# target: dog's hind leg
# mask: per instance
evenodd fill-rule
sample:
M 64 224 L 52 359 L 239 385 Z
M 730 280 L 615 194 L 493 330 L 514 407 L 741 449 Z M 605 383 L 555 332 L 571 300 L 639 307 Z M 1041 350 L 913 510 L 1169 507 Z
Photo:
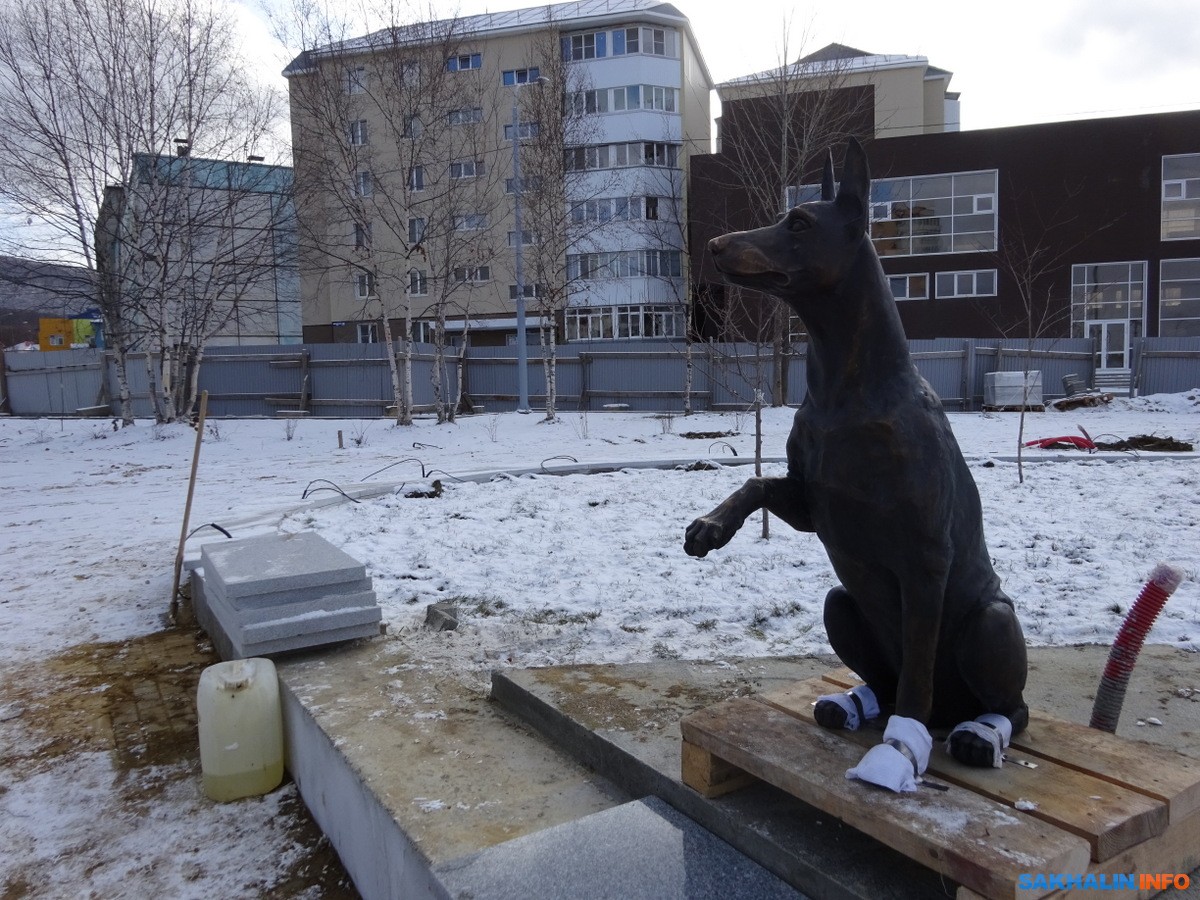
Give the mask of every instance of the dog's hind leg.
M 888 662 L 886 654 L 875 638 L 873 629 L 863 616 L 858 604 L 844 587 L 838 585 L 827 594 L 824 609 L 824 620 L 828 639 L 839 659 L 865 680 L 870 695 L 863 696 L 859 687 L 845 695 L 833 695 L 819 698 L 814 708 L 814 718 L 820 726 L 832 729 L 856 729 L 864 722 L 878 717 L 885 707 L 894 703 L 898 675 Z
M 955 652 L 961 677 L 977 701 L 979 709 L 974 722 L 966 722 L 956 727 L 947 741 L 950 754 L 965 764 L 983 767 L 994 766 L 1011 736 L 1019 733 L 1027 727 L 1029 717 L 1023 694 L 1027 673 L 1027 654 L 1022 632 L 1013 607 L 1003 600 L 996 600 L 983 607 L 964 624 Z

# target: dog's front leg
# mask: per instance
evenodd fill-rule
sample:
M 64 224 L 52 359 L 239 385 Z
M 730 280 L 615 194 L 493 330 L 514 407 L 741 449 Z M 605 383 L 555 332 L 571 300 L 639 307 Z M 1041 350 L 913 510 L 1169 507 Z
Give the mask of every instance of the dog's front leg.
M 711 550 L 719 549 L 727 544 L 749 516 L 763 507 L 799 531 L 814 531 L 804 496 L 800 479 L 791 475 L 779 478 L 753 477 L 709 514 L 696 519 L 686 528 L 684 548 L 689 555 L 703 557 Z
M 848 777 L 856 778 L 896 791 L 915 791 L 928 764 L 933 742 L 927 727 L 932 708 L 935 663 L 946 579 L 944 574 L 940 577 L 931 569 L 901 581 L 901 645 L 902 657 L 898 682 L 895 712 L 890 716 L 885 729 L 883 743 L 870 749 L 857 766 L 847 772 Z

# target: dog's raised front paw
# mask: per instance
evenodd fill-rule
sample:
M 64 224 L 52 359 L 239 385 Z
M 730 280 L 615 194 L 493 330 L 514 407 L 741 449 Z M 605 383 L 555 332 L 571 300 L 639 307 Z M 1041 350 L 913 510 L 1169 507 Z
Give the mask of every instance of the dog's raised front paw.
M 703 558 L 709 551 L 721 548 L 727 544 L 732 536 L 732 531 L 726 528 L 720 523 L 709 517 L 705 516 L 695 520 L 686 528 L 684 547 L 686 554 Z

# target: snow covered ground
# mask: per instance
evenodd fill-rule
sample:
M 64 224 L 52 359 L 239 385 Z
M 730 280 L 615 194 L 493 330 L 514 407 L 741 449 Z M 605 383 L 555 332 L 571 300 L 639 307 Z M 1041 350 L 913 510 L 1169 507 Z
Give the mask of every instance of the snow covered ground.
M 668 418 L 626 413 L 565 413 L 555 425 L 513 414 L 396 429 L 384 421 L 297 421 L 209 421 L 202 449 L 191 526 L 218 523 L 240 538 L 266 529 L 315 530 L 367 564 L 389 625 L 388 641 L 481 685 L 492 666 L 827 652 L 819 605 L 834 579 L 819 541 L 774 522 L 767 542 L 755 516 L 729 546 L 700 561 L 682 554 L 683 528 L 743 481 L 750 469 L 621 471 L 595 475 L 541 475 L 474 484 L 455 480 L 469 473 L 563 465 L 566 457 L 598 466 L 642 460 L 730 462 L 753 454 L 753 417 L 726 413 Z M 113 429 L 107 420 L 0 420 L 0 680 L 79 645 L 153 634 L 164 626 L 195 433 L 184 426 Z M 1149 635 L 1152 642 L 1200 651 L 1200 459 L 1157 454 L 1074 454 L 1065 462 L 1035 462 L 1065 454 L 1027 450 L 1024 485 L 1015 468 L 1017 415 L 968 413 L 950 417 L 982 495 L 989 547 L 1031 644 L 1109 643 L 1152 566 L 1170 560 L 1188 575 Z M 33 896 L 256 896 L 275 886 L 289 864 L 287 795 L 222 807 L 206 802 L 193 780 L 175 782 L 149 809 L 127 810 L 119 772 L 95 754 L 78 753 L 30 766 L 19 713 L 0 704 L 0 847 L 0 894 L 15 886 Z M 1093 438 L 1154 434 L 1200 443 L 1200 390 L 1114 403 L 1107 408 L 1028 415 L 1027 438 L 1075 434 L 1081 424 Z M 420 627 L 428 602 L 455 600 L 463 617 L 458 632 L 431 633 Z M 781 457 L 792 412 L 764 412 L 764 453 Z M 340 502 L 330 483 L 348 491 L 378 484 L 378 498 Z M 438 498 L 405 497 L 437 478 L 444 489 Z M 729 437 L 692 439 L 685 432 L 736 432 Z M 206 528 L 191 543 L 223 537 Z

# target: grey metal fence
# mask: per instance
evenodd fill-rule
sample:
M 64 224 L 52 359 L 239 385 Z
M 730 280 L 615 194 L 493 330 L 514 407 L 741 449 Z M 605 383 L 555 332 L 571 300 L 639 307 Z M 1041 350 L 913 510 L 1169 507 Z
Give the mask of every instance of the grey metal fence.
M 568 344 L 557 347 L 556 381 L 559 411 L 617 409 L 652 412 L 683 411 L 690 360 L 690 397 L 693 410 L 747 409 L 760 388 L 767 403 L 773 402 L 775 361 L 768 347 L 699 343 L 686 347 L 679 341 L 627 341 Z M 383 344 L 316 344 L 210 348 L 201 366 L 199 385 L 209 392 L 209 415 L 221 417 L 274 416 L 292 414 L 344 418 L 383 416 L 394 403 L 390 372 Z M 1093 378 L 1094 345 L 1087 339 L 994 340 L 990 339 L 940 339 L 909 342 L 916 366 L 951 410 L 978 409 L 982 402 L 985 373 L 1040 369 L 1046 398 L 1061 397 L 1063 376 L 1075 374 L 1089 384 Z M 71 350 L 54 352 L 6 352 L 0 371 L 0 409 L 21 416 L 115 413 L 115 364 L 101 350 Z M 1139 394 L 1174 392 L 1200 387 L 1200 338 L 1142 338 L 1134 344 L 1133 383 Z M 478 411 L 501 412 L 517 408 L 516 352 L 512 347 L 470 349 L 464 368 L 464 391 Z M 430 410 L 434 401 L 432 378 L 435 361 L 431 345 L 418 345 L 412 364 L 413 399 L 418 411 Z M 128 369 L 136 416 L 152 416 L 145 355 L 131 354 Z M 801 403 L 806 391 L 806 347 L 801 343 L 786 359 L 787 403 Z M 546 387 L 541 347 L 530 346 L 528 367 L 530 398 L 535 407 L 543 406 Z M 457 377 L 456 359 L 448 357 L 446 374 L 453 392 Z

